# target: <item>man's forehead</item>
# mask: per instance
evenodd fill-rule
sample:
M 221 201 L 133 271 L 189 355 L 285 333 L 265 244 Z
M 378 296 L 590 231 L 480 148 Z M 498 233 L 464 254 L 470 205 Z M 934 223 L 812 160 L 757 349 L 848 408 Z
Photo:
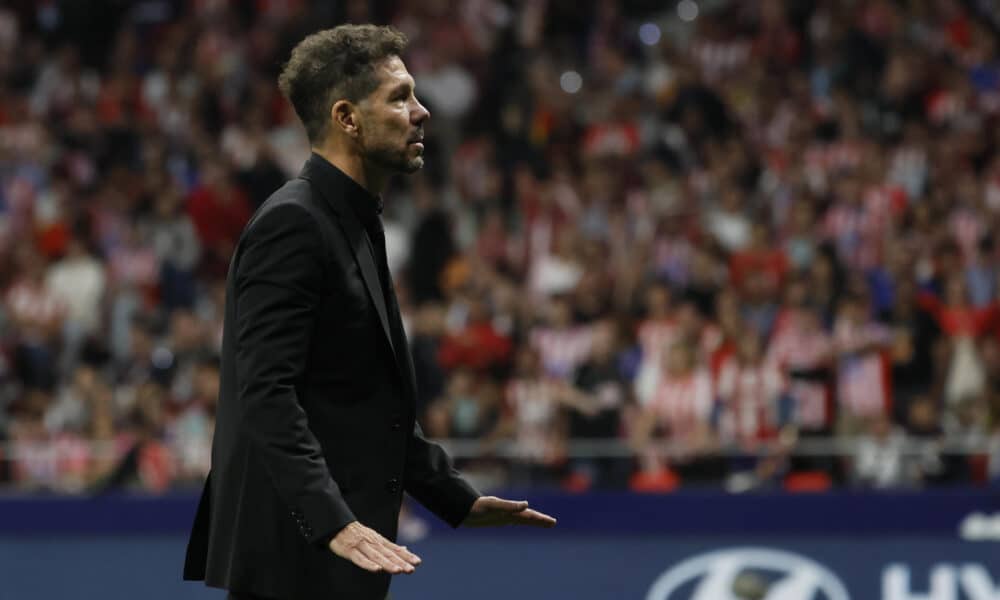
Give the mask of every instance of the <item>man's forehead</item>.
M 390 56 L 384 60 L 378 65 L 377 70 L 380 81 L 380 87 L 393 86 L 408 83 L 414 86 L 414 81 L 407 69 L 401 58 L 397 56 Z

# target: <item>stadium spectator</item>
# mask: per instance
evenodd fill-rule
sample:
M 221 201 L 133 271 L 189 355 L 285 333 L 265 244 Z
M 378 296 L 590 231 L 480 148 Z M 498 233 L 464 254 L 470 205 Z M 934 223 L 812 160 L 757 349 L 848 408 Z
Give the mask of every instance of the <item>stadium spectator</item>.
M 159 282 L 160 300 L 165 310 L 169 310 L 180 307 L 190 308 L 195 304 L 196 284 L 195 272 L 201 256 L 201 245 L 190 217 L 184 213 L 181 195 L 174 185 L 154 195 L 152 213 L 141 223 L 145 231 L 143 236 L 148 239 L 161 267 Z
M 838 421 L 837 426 L 848 432 L 854 432 L 864 429 L 857 423 L 881 418 L 890 411 L 889 396 L 888 367 L 884 352 L 890 342 L 890 332 L 885 326 L 873 320 L 870 314 L 870 303 L 860 296 L 845 296 L 841 301 L 833 331 L 833 341 L 837 355 L 837 373 L 835 385 L 837 399 L 836 406 Z
M 100 317 L 106 279 L 105 265 L 91 254 L 84 239 L 73 235 L 68 241 L 64 256 L 49 267 L 46 274 L 46 287 L 66 309 L 65 326 L 63 333 L 63 359 L 60 364 L 65 368 L 76 363 L 76 356 L 86 338 L 98 332 L 101 324 Z
M 547 302 L 548 312 L 544 326 L 535 328 L 532 332 L 530 343 L 538 353 L 542 365 L 546 374 L 557 379 L 568 380 L 576 369 L 589 355 L 593 342 L 593 327 L 590 323 L 578 324 L 573 323 L 572 305 L 567 297 L 554 297 Z
M 784 407 L 782 422 L 789 422 L 799 429 L 818 433 L 830 430 L 833 424 L 832 405 L 832 383 L 831 362 L 833 358 L 833 343 L 829 335 L 822 328 L 818 312 L 809 306 L 790 313 L 783 327 L 775 335 L 769 347 L 768 360 L 783 372 L 786 384 L 786 398 L 789 405 Z
M 28 388 L 42 388 L 51 390 L 57 383 L 56 356 L 67 308 L 54 291 L 45 285 L 45 260 L 33 247 L 25 243 L 18 247 L 15 256 L 15 268 L 16 278 L 5 292 L 5 306 L 10 325 L 15 356 L 15 367 L 19 379 Z
M 778 428 L 778 402 L 784 383 L 781 374 L 773 363 L 767 361 L 763 353 L 761 338 L 751 331 L 745 331 L 739 338 L 735 354 L 724 361 L 718 376 L 716 394 L 719 402 L 718 411 L 719 415 L 718 430 L 722 441 L 753 447 L 759 443 L 773 438 Z
M 449 370 L 462 367 L 482 372 L 493 369 L 500 369 L 509 358 L 511 342 L 508 338 L 496 330 L 484 300 L 473 298 L 469 303 L 465 326 L 453 334 L 445 335 L 440 344 L 437 359 L 442 368 Z
M 500 417 L 500 406 L 494 390 L 489 389 L 475 371 L 464 369 L 458 369 L 450 374 L 445 396 L 428 409 L 429 433 L 438 437 L 462 439 L 480 439 L 496 430 Z
M 251 206 L 243 190 L 238 187 L 226 167 L 215 160 L 207 160 L 203 166 L 202 179 L 197 187 L 192 190 L 187 200 L 187 210 L 198 234 L 200 242 L 205 251 L 203 268 L 215 276 L 224 274 L 228 266 L 228 260 L 243 228 L 251 216 Z
M 626 378 L 619 360 L 621 348 L 617 325 L 609 321 L 602 321 L 595 324 L 590 355 L 575 371 L 572 380 L 572 386 L 566 388 L 567 429 L 570 439 L 614 440 L 623 434 L 622 416 L 630 399 Z M 570 459 L 568 484 L 579 492 L 593 486 L 604 488 L 620 487 L 623 480 L 621 462 L 614 457 L 599 457 Z
M 650 448 L 654 437 L 671 442 L 674 452 L 668 463 L 692 477 L 703 477 L 702 469 L 706 464 L 705 456 L 716 443 L 711 421 L 715 411 L 715 400 L 712 377 L 706 368 L 699 363 L 697 350 L 692 340 L 681 338 L 671 344 L 662 356 L 663 363 L 652 395 L 641 407 L 642 411 L 633 427 L 634 444 L 645 452 L 642 469 L 656 472 L 667 466 Z
M 525 484 L 540 484 L 551 483 L 557 475 L 558 468 L 565 459 L 566 422 L 560 406 L 566 398 L 566 382 L 546 372 L 539 352 L 529 347 L 522 347 L 515 358 L 515 370 L 504 391 L 503 414 L 495 429 L 488 435 L 489 446 L 508 439 L 512 441 L 515 455 L 521 459 L 512 476 L 515 482 Z

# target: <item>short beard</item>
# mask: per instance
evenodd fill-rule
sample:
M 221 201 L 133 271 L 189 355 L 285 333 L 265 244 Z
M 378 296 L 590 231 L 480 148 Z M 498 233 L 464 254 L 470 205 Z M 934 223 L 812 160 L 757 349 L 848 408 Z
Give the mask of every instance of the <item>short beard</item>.
M 397 173 L 411 174 L 421 169 L 424 163 L 423 156 L 419 155 L 412 158 L 408 156 L 408 144 L 402 151 L 377 144 L 369 144 L 367 140 L 362 137 L 361 142 L 363 155 L 365 160 L 388 172 Z

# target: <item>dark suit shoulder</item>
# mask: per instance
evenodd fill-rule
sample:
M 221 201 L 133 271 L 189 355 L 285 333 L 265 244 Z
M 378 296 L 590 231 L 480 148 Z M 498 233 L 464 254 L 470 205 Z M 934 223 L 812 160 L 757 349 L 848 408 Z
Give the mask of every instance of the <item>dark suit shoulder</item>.
M 284 278 L 299 272 L 327 272 L 330 252 L 316 214 L 306 203 L 308 199 L 294 193 L 281 193 L 280 189 L 260 207 L 242 233 L 237 250 L 235 273 L 239 280 L 253 273 L 260 274 L 262 269 L 271 267 Z
M 276 229 L 281 230 L 295 229 L 317 231 L 316 214 L 312 207 L 312 193 L 307 182 L 298 179 L 290 181 L 273 193 L 257 210 L 252 217 L 243 232 L 242 241 L 245 242 L 247 238 L 260 236 L 263 232 L 269 232 Z
M 295 178 L 288 181 L 282 186 L 273 192 L 263 204 L 262 207 L 269 204 L 285 202 L 292 202 L 303 203 L 311 199 L 314 193 L 312 187 L 309 182 L 301 178 Z
M 262 221 L 272 226 L 276 216 L 271 214 L 276 211 L 285 215 L 289 215 L 296 211 L 307 215 L 311 213 L 309 206 L 312 201 L 312 190 L 306 181 L 299 179 L 289 181 L 269 196 L 261 205 L 253 215 L 246 229 L 251 230 Z

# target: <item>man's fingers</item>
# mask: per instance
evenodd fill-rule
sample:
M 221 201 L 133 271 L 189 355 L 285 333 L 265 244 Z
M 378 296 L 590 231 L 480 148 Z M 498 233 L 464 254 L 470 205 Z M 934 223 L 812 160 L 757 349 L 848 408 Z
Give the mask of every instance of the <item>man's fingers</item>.
M 414 570 L 413 566 L 408 563 L 394 553 L 389 549 L 380 544 L 374 544 L 367 541 L 363 545 L 367 556 L 382 566 L 387 571 L 391 573 L 409 573 Z
M 405 563 L 415 565 L 420 563 L 421 559 L 407 549 L 394 543 L 374 530 L 370 530 L 370 534 L 367 539 L 371 543 L 382 548 Z
M 407 547 L 403 546 L 400 546 L 401 550 L 405 553 L 405 556 L 409 559 L 412 564 L 418 564 L 422 563 L 422 559 L 417 555 L 409 551 Z
M 416 565 L 420 564 L 422 561 L 418 556 L 411 552 L 405 546 L 400 546 L 392 542 L 385 538 L 383 538 L 383 546 L 409 564 Z
M 407 563 L 415 565 L 421 562 L 420 558 L 403 547 L 396 544 L 383 537 L 380 541 L 383 548 L 390 553 Z
M 550 516 L 531 509 L 527 509 L 512 516 L 516 523 L 523 525 L 547 528 L 555 527 L 556 519 Z
M 491 503 L 491 508 L 502 510 L 508 512 L 519 512 L 528 508 L 528 501 L 517 501 L 495 498 Z
M 384 559 L 391 567 L 393 573 L 412 573 L 415 567 L 385 547 L 379 549 Z
M 371 544 L 366 541 L 361 541 L 356 547 L 356 551 L 377 566 L 379 570 L 390 570 L 390 565 L 387 565 L 384 558 Z
M 379 564 L 367 557 L 359 548 L 355 548 L 350 554 L 350 560 L 356 565 L 361 568 L 371 572 L 378 572 L 382 570 Z
M 349 525 L 330 542 L 330 548 L 334 553 L 351 561 L 359 567 L 372 572 L 385 571 L 389 573 L 412 573 L 415 565 L 420 563 L 420 558 L 403 548 L 394 544 L 374 530 L 355 522 Z

